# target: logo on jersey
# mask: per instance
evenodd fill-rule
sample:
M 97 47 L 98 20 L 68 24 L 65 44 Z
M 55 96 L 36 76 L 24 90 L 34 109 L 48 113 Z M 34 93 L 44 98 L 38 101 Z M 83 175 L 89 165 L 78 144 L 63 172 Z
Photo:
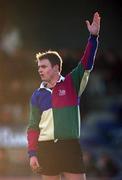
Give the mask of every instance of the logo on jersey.
M 66 95 L 66 90 L 62 89 L 63 90 L 59 89 L 58 92 L 59 90 L 59 96 L 63 96 Z

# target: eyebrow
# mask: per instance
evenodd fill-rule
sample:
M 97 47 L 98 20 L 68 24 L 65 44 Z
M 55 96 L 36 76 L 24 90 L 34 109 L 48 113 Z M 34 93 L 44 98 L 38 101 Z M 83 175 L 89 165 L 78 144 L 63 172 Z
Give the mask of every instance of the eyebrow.
M 43 67 L 41 68 L 46 67 L 47 67 L 47 65 L 38 65 L 38 67 Z

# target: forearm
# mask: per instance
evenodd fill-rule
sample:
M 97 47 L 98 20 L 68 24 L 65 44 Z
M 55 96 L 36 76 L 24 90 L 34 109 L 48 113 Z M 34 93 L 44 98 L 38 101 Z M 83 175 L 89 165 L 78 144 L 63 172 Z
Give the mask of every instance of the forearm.
M 36 156 L 37 154 L 38 143 L 39 131 L 38 130 L 28 129 L 27 134 L 28 148 L 28 153 L 29 157 Z
M 90 35 L 86 48 L 84 52 L 84 54 L 81 60 L 81 62 L 85 70 L 92 70 L 94 63 L 95 58 L 98 46 L 98 36 L 92 35 Z

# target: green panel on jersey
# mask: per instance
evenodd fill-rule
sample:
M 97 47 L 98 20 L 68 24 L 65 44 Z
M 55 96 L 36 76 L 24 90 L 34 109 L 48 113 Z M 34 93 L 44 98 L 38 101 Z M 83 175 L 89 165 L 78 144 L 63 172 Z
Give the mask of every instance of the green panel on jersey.
M 64 139 L 71 139 L 78 138 L 79 136 L 79 127 L 80 125 L 78 115 L 79 117 L 78 112 L 79 114 L 78 110 L 78 106 L 72 106 L 74 107 L 70 107 L 60 108 L 61 109 L 55 108 L 53 109 L 54 123 L 54 128 L 55 126 L 54 132 L 54 136 L 55 138 Z

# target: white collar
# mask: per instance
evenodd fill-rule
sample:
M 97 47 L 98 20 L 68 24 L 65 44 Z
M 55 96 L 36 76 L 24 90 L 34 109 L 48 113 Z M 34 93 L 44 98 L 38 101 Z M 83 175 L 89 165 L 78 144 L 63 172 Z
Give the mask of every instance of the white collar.
M 42 81 L 38 90 L 45 88 L 43 89 L 50 89 L 45 87 L 46 83 L 44 80 L 43 83 Z M 65 80 L 65 76 L 64 78 L 61 74 L 60 77 L 58 81 L 56 82 L 58 83 Z

